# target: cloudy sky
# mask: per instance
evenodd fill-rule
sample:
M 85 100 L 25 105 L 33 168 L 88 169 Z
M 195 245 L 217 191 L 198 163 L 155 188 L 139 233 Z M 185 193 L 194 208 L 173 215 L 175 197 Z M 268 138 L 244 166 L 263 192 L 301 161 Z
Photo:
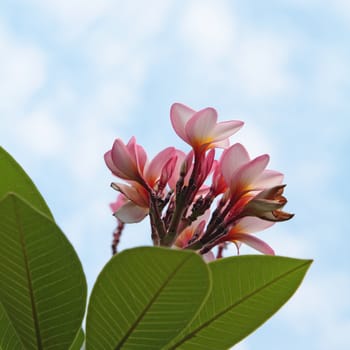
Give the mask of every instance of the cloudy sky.
M 237 346 L 237 350 L 293 349 L 308 350 L 348 349 L 350 342 L 350 290 L 349 225 L 347 221 L 350 191 L 348 183 L 350 140 L 350 43 L 350 4 L 347 0 L 215 1 L 134 0 L 128 1 L 90 0 L 5 0 L 0 3 L 0 143 L 24 166 L 48 201 L 58 223 L 72 242 L 83 262 L 90 288 L 98 272 L 110 257 L 111 232 L 115 223 L 107 205 L 116 197 L 109 185 L 114 179 L 104 164 L 103 155 L 117 136 L 127 141 L 133 134 L 151 155 L 172 144 L 187 151 L 188 147 L 175 136 L 169 120 L 169 108 L 173 102 L 181 102 L 195 109 L 212 106 L 218 110 L 221 120 L 238 119 L 245 121 L 245 127 L 231 140 L 243 142 L 253 157 L 268 152 L 271 156 L 270 168 L 286 173 L 288 210 L 297 214 L 293 220 L 275 226 L 260 235 L 281 255 L 315 259 L 314 263 L 301 288 L 289 303 L 265 325 Z M 150 243 L 148 226 L 146 222 L 126 228 L 121 248 Z

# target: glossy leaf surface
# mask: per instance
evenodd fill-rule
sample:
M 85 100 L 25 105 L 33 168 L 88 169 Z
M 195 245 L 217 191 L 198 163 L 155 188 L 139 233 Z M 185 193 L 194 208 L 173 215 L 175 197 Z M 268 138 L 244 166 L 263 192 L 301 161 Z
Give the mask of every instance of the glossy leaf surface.
M 16 195 L 10 193 L 0 203 L 0 300 L 11 322 L 26 350 L 36 349 L 67 350 L 72 343 L 81 325 L 85 309 L 86 295 L 86 280 L 80 262 L 72 246 L 54 222 L 46 216 L 43 215 Z
M 195 316 L 207 295 L 210 289 L 209 269 L 200 256 L 192 252 L 150 247 L 142 247 L 124 251 L 112 258 L 102 271 L 98 278 L 91 295 L 87 316 L 86 335 L 86 349 L 90 350 L 129 349 L 160 349 L 179 333 Z
M 0 303 L 0 350 L 9 350 L 13 349 L 20 350 L 25 350 L 25 349 L 12 323 L 10 318 L 8 316 L 6 311 L 3 306 L 1 302 Z
M 227 349 L 237 343 L 257 328 L 275 313 L 292 295 L 298 287 L 311 263 L 311 260 L 302 260 L 283 257 L 258 255 L 257 256 L 248 255 L 244 256 L 231 257 L 218 260 L 209 264 L 212 274 L 212 289 L 208 299 L 193 322 L 167 349 L 210 350 Z

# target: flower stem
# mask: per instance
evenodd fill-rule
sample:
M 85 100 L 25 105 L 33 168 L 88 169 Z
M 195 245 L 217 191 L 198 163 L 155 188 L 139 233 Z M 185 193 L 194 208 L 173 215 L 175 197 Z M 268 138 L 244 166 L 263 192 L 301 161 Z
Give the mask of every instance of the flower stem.
M 176 193 L 175 208 L 173 216 L 171 220 L 167 234 L 161 241 L 161 245 L 166 246 L 172 246 L 175 242 L 178 231 L 178 228 L 181 221 L 186 213 L 189 206 L 195 195 L 197 187 L 196 184 L 196 178 L 198 174 L 200 162 L 200 159 L 196 153 L 195 155 L 195 159 L 191 177 L 190 177 L 188 186 L 183 187 L 183 185 L 185 174 L 181 174 L 177 186 Z

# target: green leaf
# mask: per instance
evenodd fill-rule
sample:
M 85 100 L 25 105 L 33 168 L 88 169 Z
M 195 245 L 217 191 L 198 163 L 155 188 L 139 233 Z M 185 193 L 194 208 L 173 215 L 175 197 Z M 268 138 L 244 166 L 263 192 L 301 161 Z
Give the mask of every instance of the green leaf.
M 198 255 L 189 251 L 179 251 L 162 248 L 150 247 L 142 247 L 124 251 L 111 259 L 101 272 L 92 291 L 88 309 L 86 325 L 86 349 L 90 350 L 131 349 L 160 349 L 179 333 L 195 316 L 210 290 L 210 276 L 208 267 Z
M 0 199 L 10 192 L 16 193 L 31 204 L 31 205 L 44 214 L 53 219 L 53 216 L 50 211 L 45 201 L 36 187 L 30 178 L 19 164 L 1 147 L 0 148 Z
M 16 331 L 1 302 L 0 303 L 0 350 L 9 350 L 13 349 L 20 350 L 25 350 L 25 349 Z
M 256 329 L 277 311 L 292 295 L 296 291 L 312 261 L 272 256 L 256 256 L 248 255 L 244 256 L 226 258 L 218 260 L 209 264 L 212 274 L 212 290 L 205 304 L 195 319 L 188 328 L 165 348 L 169 349 L 212 350 L 226 349 L 234 345 Z
M 86 299 L 86 283 L 81 264 L 73 248 L 64 235 L 53 221 L 39 212 L 14 194 L 9 194 L 0 203 L 0 299 L 10 320 L 26 350 L 42 350 L 46 349 L 55 350 L 67 350 L 72 343 L 81 325 L 84 314 Z
M 80 329 L 75 338 L 72 344 L 69 349 L 70 350 L 80 350 L 82 348 L 85 338 L 85 337 L 84 333 L 82 329 Z

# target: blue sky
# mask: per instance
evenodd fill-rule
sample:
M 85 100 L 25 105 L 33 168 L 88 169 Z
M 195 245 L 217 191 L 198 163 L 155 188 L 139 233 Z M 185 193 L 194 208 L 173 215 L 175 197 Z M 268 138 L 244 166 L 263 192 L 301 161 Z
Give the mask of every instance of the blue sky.
M 104 164 L 103 155 L 117 136 L 126 141 L 134 134 L 151 156 L 170 145 L 189 150 L 170 128 L 169 111 L 172 102 L 181 102 L 195 109 L 212 106 L 218 110 L 221 120 L 236 119 L 245 120 L 245 127 L 231 140 L 243 142 L 253 157 L 268 152 L 271 156 L 270 168 L 286 173 L 288 210 L 297 214 L 293 220 L 276 225 L 260 235 L 281 255 L 315 259 L 314 263 L 301 288 L 289 303 L 265 325 L 237 346 L 237 350 L 268 349 L 346 350 L 350 343 L 350 274 L 348 213 L 350 189 L 348 184 L 350 139 L 349 103 L 350 85 L 350 2 L 345 0 L 224 1 L 155 1 L 63 0 L 59 1 L 35 0 L 19 1 L 13 0 L 0 2 L 0 142 L 25 168 L 44 195 L 55 216 L 56 220 L 73 244 L 82 260 L 90 287 L 110 255 L 110 243 L 114 222 L 107 204 L 116 197 L 109 185 L 114 179 Z M 122 248 L 150 243 L 147 222 L 127 227 L 121 244 Z

